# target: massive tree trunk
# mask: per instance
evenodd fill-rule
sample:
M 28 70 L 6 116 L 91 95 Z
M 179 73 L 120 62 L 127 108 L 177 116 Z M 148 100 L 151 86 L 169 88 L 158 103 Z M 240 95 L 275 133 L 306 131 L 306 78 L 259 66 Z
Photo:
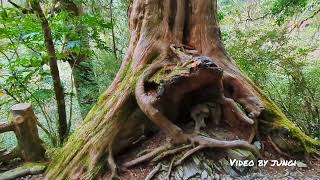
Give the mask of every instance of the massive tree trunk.
M 100 97 L 97 103 L 89 113 L 80 128 L 74 132 L 65 145 L 53 160 L 48 169 L 47 178 L 52 179 L 78 178 L 87 179 L 104 175 L 108 168 L 114 172 L 115 166 L 112 156 L 120 153 L 125 148 L 133 144 L 142 134 L 157 128 L 165 132 L 169 140 L 170 146 L 176 146 L 190 142 L 198 147 L 190 151 L 195 151 L 205 147 L 216 148 L 244 148 L 259 156 L 259 152 L 250 144 L 258 132 L 260 138 L 268 138 L 279 152 L 295 155 L 303 155 L 317 153 L 320 143 L 305 135 L 300 129 L 290 122 L 274 103 L 240 71 L 232 59 L 228 57 L 220 39 L 220 32 L 217 20 L 217 5 L 215 0 L 201 0 L 197 1 L 185 0 L 134 0 L 129 11 L 129 28 L 131 32 L 130 43 L 127 54 L 115 79 L 110 87 Z M 191 119 L 186 117 L 198 104 L 214 103 L 222 112 L 216 111 L 216 116 L 222 114 L 218 121 L 222 126 L 231 127 L 232 132 L 243 140 L 220 140 L 202 136 L 178 125 L 181 121 Z M 128 167 L 144 159 L 142 158 L 124 164 L 124 167 Z M 154 154 L 146 154 L 150 157 Z

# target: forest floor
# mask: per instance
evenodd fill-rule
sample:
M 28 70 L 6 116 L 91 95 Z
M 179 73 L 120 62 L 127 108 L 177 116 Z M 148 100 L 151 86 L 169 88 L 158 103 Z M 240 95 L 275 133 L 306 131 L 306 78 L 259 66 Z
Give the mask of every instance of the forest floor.
M 309 166 L 305 168 L 293 167 L 288 168 L 282 167 L 261 167 L 256 170 L 256 172 L 247 174 L 246 176 L 231 177 L 230 175 L 222 174 L 218 174 L 218 176 L 222 180 L 234 179 L 245 180 L 252 180 L 256 179 L 261 180 L 297 180 L 295 179 L 304 180 L 320 180 L 320 160 L 316 160 L 318 161 L 312 161 L 311 165 L 307 165 Z M 144 165 L 140 165 L 136 167 L 125 173 L 121 176 L 124 180 L 143 180 L 149 173 L 152 170 L 153 166 Z
M 304 167 L 292 166 L 293 167 L 278 166 L 280 167 L 268 165 L 264 167 L 259 167 L 253 171 L 244 176 L 232 176 L 225 174 L 217 174 L 216 178 L 223 180 L 233 179 L 246 180 L 260 179 L 263 180 L 271 180 L 275 179 L 284 180 L 292 180 L 296 179 L 307 180 L 320 180 L 320 159 L 316 160 L 312 159 L 307 163 L 303 163 L 300 161 Z M 158 133 L 157 135 L 139 145 L 138 147 L 133 149 L 134 150 L 129 151 L 119 158 L 119 162 L 125 162 L 132 159 L 134 157 L 142 150 L 147 149 L 155 149 L 160 145 L 164 143 L 165 138 L 162 133 Z M 143 163 L 135 166 L 124 172 L 120 177 L 124 180 L 143 180 L 152 170 L 157 164 Z M 282 158 L 274 155 L 275 153 L 268 153 L 264 155 L 269 157 L 264 159 L 277 160 L 282 160 Z M 189 178 L 192 179 L 198 179 L 196 178 Z M 209 177 L 207 180 L 211 180 Z
M 320 180 L 320 160 L 312 161 L 311 165 L 306 168 L 299 168 L 297 167 L 289 168 L 269 167 L 259 168 L 256 172 L 245 175 L 247 176 L 232 177 L 228 175 L 222 174 L 218 174 L 221 180 L 237 179 L 242 180 L 252 180 L 256 179 L 261 180 L 297 180 L 295 179 L 304 180 Z M 121 175 L 124 180 L 144 180 L 149 173 L 153 167 L 148 165 L 140 165 L 133 168 Z M 40 175 L 28 176 L 19 178 L 16 180 L 41 180 L 45 177 L 41 174 Z
M 247 180 L 256 179 L 267 180 L 271 179 L 288 180 L 298 179 L 309 180 L 320 180 L 320 160 L 311 160 L 307 163 L 302 163 L 302 167 L 295 166 L 289 167 L 280 166 L 280 167 L 273 166 L 258 167 L 249 173 L 244 176 L 233 176 L 222 173 L 216 174 L 215 178 L 226 180 L 232 179 Z M 121 156 L 117 159 L 120 164 L 127 161 L 132 159 L 141 151 L 145 149 L 154 149 L 165 143 L 165 137 L 163 133 L 158 133 L 142 143 L 138 143 L 136 147 L 130 148 Z M 152 170 L 155 166 L 155 164 L 145 163 L 141 163 L 127 170 L 122 172 L 120 175 L 123 180 L 143 180 Z M 44 175 L 40 174 L 41 175 L 27 176 L 19 178 L 17 180 L 33 180 L 44 179 Z M 265 159 L 282 159 L 281 157 L 273 155 L 276 154 L 272 152 L 264 154 Z M 18 165 L 19 161 L 14 164 L 15 165 L 11 164 L 6 167 L 2 165 L 0 167 L 1 170 L 7 169 L 11 169 Z M 207 180 L 214 179 L 209 177 Z M 189 178 L 192 179 L 200 179 L 198 178 Z

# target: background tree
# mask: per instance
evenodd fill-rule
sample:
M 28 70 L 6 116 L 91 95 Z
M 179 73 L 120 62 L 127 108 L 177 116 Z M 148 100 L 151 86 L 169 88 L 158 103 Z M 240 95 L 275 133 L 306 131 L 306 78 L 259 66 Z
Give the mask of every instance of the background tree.
M 318 2 L 314 1 L 308 1 L 306 5 L 293 8 L 295 13 L 283 17 L 281 23 L 279 23 L 279 14 L 271 14 L 274 5 L 285 3 L 287 1 L 275 2 L 265 5 L 267 1 L 241 3 L 237 2 L 222 1 L 220 5 L 221 9 L 220 13 L 223 38 L 227 49 L 230 54 L 236 61 L 240 68 L 261 88 L 276 102 L 287 116 L 307 133 L 314 137 L 319 137 L 319 132 L 315 130 L 319 125 L 319 118 L 317 111 L 319 104 L 316 100 L 319 96 L 317 88 L 320 81 L 311 77 L 319 72 L 319 63 L 317 54 L 319 45 L 319 38 L 318 31 L 319 23 L 317 23 L 319 15 L 309 19 L 312 16 L 317 13 L 319 6 Z M 285 7 L 281 6 L 281 11 L 287 11 Z M 301 27 L 301 22 L 305 23 Z
M 70 31 L 65 35 L 64 44 L 62 50 L 65 54 L 63 59 L 67 60 L 71 67 L 75 86 L 82 116 L 85 117 L 88 112 L 92 107 L 98 97 L 97 93 L 91 93 L 94 92 L 99 92 L 99 87 L 96 81 L 95 74 L 93 69 L 93 65 L 92 58 L 90 61 L 90 57 L 89 32 L 85 24 L 81 20 L 81 16 L 85 13 L 81 3 L 76 3 L 72 1 L 54 1 L 54 7 L 50 13 L 57 13 L 57 11 L 64 11 L 68 13 L 70 20 L 67 20 L 65 26 L 69 27 Z
M 67 124 L 66 108 L 65 101 L 64 91 L 61 83 L 60 76 L 58 68 L 56 54 L 54 44 L 52 37 L 51 30 L 48 21 L 45 16 L 38 1 L 31 1 L 31 6 L 32 8 L 40 19 L 45 41 L 46 48 L 48 52 L 48 56 L 50 67 L 51 74 L 53 79 L 55 95 L 57 103 L 58 113 L 59 116 L 57 124 L 58 126 L 59 140 L 60 144 L 62 144 L 67 136 L 68 125 Z

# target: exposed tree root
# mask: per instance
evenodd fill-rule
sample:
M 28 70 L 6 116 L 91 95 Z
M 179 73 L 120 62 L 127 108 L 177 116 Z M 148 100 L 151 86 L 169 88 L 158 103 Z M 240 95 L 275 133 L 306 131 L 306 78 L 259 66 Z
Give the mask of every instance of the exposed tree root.
M 251 152 L 256 156 L 259 158 L 263 158 L 262 157 L 260 153 L 255 146 L 251 144 L 246 141 L 240 140 L 234 140 L 230 141 L 218 140 L 215 139 L 202 136 L 195 136 L 191 137 L 190 141 L 196 144 L 202 145 L 206 147 L 215 148 L 242 148 L 247 150 Z
M 258 132 L 258 123 L 257 121 L 254 125 L 254 129 L 252 130 L 248 139 L 248 143 L 252 143 L 254 138 L 257 137 L 257 139 L 260 139 L 260 136 Z
M 239 108 L 236 104 L 234 100 L 229 98 L 224 97 L 223 100 L 224 114 L 229 116 L 226 117 L 228 118 L 232 115 L 236 116 L 232 119 L 236 119 L 251 125 L 254 124 L 254 120 L 250 118 L 240 109 Z
M 168 180 L 170 180 L 171 172 L 175 161 L 175 157 L 173 157 L 170 163 L 166 178 Z
M 177 126 L 172 122 L 165 116 L 156 108 L 151 104 L 155 103 L 157 100 L 157 95 L 150 96 L 147 94 L 145 85 L 152 76 L 165 65 L 160 63 L 158 64 L 154 64 L 147 68 L 141 78 L 138 80 L 135 91 L 137 102 L 141 110 L 146 114 L 148 118 L 164 131 L 165 133 L 170 135 L 170 137 L 175 137 L 171 139 L 173 143 L 178 143 L 185 142 L 187 141 L 187 137 L 185 137 L 182 131 L 182 129 Z
M 255 119 L 260 116 L 261 113 L 265 108 L 263 104 L 260 99 L 254 94 L 252 90 L 247 87 L 243 82 L 242 80 L 236 77 L 232 74 L 228 72 L 225 72 L 223 78 L 223 82 L 225 89 L 225 94 L 226 96 L 231 98 L 242 106 L 247 113 L 249 118 Z
M 135 156 L 138 157 L 139 157 L 146 154 L 151 152 L 153 150 L 149 149 L 145 149 L 141 151 Z
M 288 154 L 283 152 L 284 151 L 280 151 L 282 150 L 275 144 L 270 136 L 267 136 L 267 138 L 269 142 L 276 152 L 280 155 L 284 157 L 292 159 L 293 157 Z
M 137 82 L 135 92 L 137 102 L 142 111 L 162 130 L 177 143 L 181 144 L 191 142 L 192 145 L 197 144 L 198 146 L 186 152 L 183 157 L 173 164 L 178 165 L 185 159 L 194 153 L 204 148 L 243 148 L 250 151 L 259 158 L 262 158 L 259 152 L 254 146 L 247 142 L 242 140 L 224 141 L 226 140 L 218 140 L 202 136 L 187 134 L 183 132 L 181 128 L 174 124 L 172 118 L 167 117 L 163 112 L 167 112 L 164 107 L 168 100 L 168 99 L 172 101 L 170 108 L 175 108 L 187 93 L 198 90 L 204 87 L 212 86 L 211 82 L 216 82 L 214 89 L 208 90 L 212 93 L 216 93 L 213 100 L 218 102 L 222 105 L 224 118 L 230 121 L 241 121 L 250 125 L 254 124 L 254 120 L 249 117 L 239 108 L 234 100 L 224 96 L 223 92 L 222 77 L 222 73 L 219 74 L 218 67 L 205 57 L 199 57 L 194 60 L 190 60 L 190 56 L 184 54 L 179 52 L 178 56 L 183 64 L 180 68 L 178 74 L 173 74 L 172 79 L 170 74 L 165 76 L 165 80 L 160 80 L 161 84 L 150 84 L 150 79 L 155 78 L 152 76 L 159 76 L 157 72 L 164 68 L 164 64 L 154 64 L 149 67 Z M 126 163 L 122 166 L 129 167 L 148 160 L 156 156 L 152 161 L 157 161 L 167 156 L 181 152 L 191 146 L 187 146 L 163 152 L 167 148 L 160 147 L 151 152 Z M 250 143 L 255 136 L 255 129 L 249 137 Z M 261 112 L 254 112 L 255 116 L 249 111 L 251 117 L 254 118 Z M 252 108 L 247 105 L 244 107 L 248 110 L 252 110 Z M 155 155 L 162 152 L 164 153 L 157 156 Z M 169 72 L 175 71 L 172 68 Z M 247 103 L 242 100 L 242 104 Z M 173 95 L 169 93 L 173 91 Z M 185 71 L 182 69 L 188 69 Z M 159 89 L 161 86 L 161 92 Z
M 190 141 L 198 145 L 184 153 L 184 154 L 180 159 L 176 161 L 176 157 L 173 157 L 170 163 L 166 177 L 168 179 L 170 179 L 171 172 L 173 168 L 182 164 L 182 162 L 195 153 L 203 149 L 208 148 L 216 148 L 214 147 L 223 148 L 243 148 L 250 151 L 255 155 L 260 158 L 261 158 L 261 156 L 258 150 L 252 145 L 245 141 L 239 140 L 228 141 L 218 140 L 202 136 L 190 136 Z M 160 160 L 168 155 L 172 155 L 181 152 L 181 151 L 191 147 L 191 145 L 185 145 L 185 146 L 174 149 L 167 151 L 164 152 L 155 158 L 154 159 L 153 161 L 158 160 L 156 161 Z M 158 164 L 150 173 L 147 177 L 146 179 L 151 179 L 155 174 L 159 172 L 161 168 L 161 164 Z M 133 162 L 137 162 L 139 161 L 133 160 Z M 155 151 L 154 151 L 150 153 L 155 153 Z
M 234 140 L 230 141 L 218 140 L 202 136 L 196 136 L 198 135 L 194 136 L 189 136 L 192 143 L 193 144 L 199 144 L 196 147 L 186 152 L 178 161 L 174 162 L 174 166 L 178 165 L 187 158 L 196 152 L 202 149 L 207 148 L 242 148 L 250 151 L 255 155 L 260 158 L 261 158 L 260 152 L 258 151 L 254 145 L 252 145 L 246 141 L 240 140 Z M 130 161 L 123 164 L 122 166 L 126 168 L 128 168 L 140 163 L 147 161 L 151 159 L 152 159 L 152 163 L 160 160 L 170 155 L 176 154 L 186 149 L 191 147 L 193 145 L 187 145 L 177 148 L 166 151 L 164 151 L 168 149 L 173 146 L 169 144 L 165 144 L 157 148 L 153 151 L 149 153 Z M 161 154 L 159 155 L 157 157 L 157 154 Z
M 114 158 L 112 154 L 112 151 L 111 144 L 108 149 L 109 152 L 108 157 L 108 163 L 111 173 L 109 180 L 114 180 L 116 179 L 121 180 L 120 176 L 118 174 L 118 168 L 115 162 Z
M 198 145 L 198 146 L 186 152 L 179 160 L 174 163 L 175 166 L 177 166 L 181 164 L 185 159 L 193 154 L 198 151 L 205 148 L 207 146 L 203 145 Z
M 259 151 L 257 150 L 255 146 L 248 143 L 247 141 L 239 140 L 228 141 L 218 140 L 202 136 L 195 136 L 190 140 L 194 143 L 199 144 L 198 146 L 188 151 L 184 154 L 182 158 L 180 158 L 176 163 L 175 161 L 175 166 L 181 164 L 186 158 L 190 156 L 196 152 L 205 148 L 216 148 L 214 147 L 223 148 L 242 148 L 250 151 L 259 158 L 262 158 Z
M 166 150 L 167 149 L 168 149 L 173 145 L 169 144 L 165 144 L 157 148 L 151 152 L 137 158 L 133 160 L 127 162 L 122 165 L 124 168 L 128 168 L 140 163 L 147 161 L 153 158 L 158 154 Z
M 159 162 L 158 165 L 149 173 L 145 179 L 146 180 L 150 180 L 161 170 L 162 166 L 161 162 L 160 164 Z
M 157 156 L 153 159 L 152 160 L 151 162 L 156 162 L 168 156 L 173 155 L 182 151 L 183 151 L 188 148 L 192 147 L 191 143 L 190 145 L 187 145 L 173 149 L 166 151 L 165 151 L 159 155 Z

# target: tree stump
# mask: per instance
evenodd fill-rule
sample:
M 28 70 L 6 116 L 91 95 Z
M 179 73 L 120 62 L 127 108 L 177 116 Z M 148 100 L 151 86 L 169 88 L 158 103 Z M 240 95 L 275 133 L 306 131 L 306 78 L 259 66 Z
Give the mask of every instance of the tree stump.
M 38 134 L 37 125 L 37 120 L 32 108 L 31 104 L 26 103 L 22 103 L 20 104 L 14 105 L 11 109 L 13 116 L 14 131 L 16 136 L 18 145 L 17 148 L 19 151 L 20 155 L 23 160 L 32 162 L 45 160 L 45 149 L 43 146 Z

